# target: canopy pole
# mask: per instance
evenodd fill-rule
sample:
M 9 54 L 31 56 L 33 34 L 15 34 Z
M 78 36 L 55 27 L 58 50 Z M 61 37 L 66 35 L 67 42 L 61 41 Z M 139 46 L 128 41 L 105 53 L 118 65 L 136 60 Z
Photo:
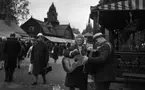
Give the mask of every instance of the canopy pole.
M 132 17 L 132 13 L 130 12 L 129 11 L 130 19 L 131 24 L 133 22 Z
M 97 14 L 97 24 L 99 27 L 99 19 L 100 11 L 98 9 Z
M 99 21 L 100 15 L 100 11 L 98 9 L 97 14 L 97 32 L 96 30 L 97 33 L 100 32 L 100 28 Z
M 94 26 L 93 31 L 93 35 L 96 33 L 98 33 L 100 29 L 99 28 L 99 19 L 100 11 L 98 9 L 97 12 L 94 16 L 93 21 L 94 19 Z

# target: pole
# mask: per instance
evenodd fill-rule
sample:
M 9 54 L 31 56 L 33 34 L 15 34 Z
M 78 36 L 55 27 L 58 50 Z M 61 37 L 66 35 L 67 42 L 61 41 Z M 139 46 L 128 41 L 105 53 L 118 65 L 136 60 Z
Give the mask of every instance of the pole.
M 95 12 L 94 19 L 93 17 L 94 22 L 93 35 L 99 32 L 99 19 L 100 11 L 98 10 L 96 14 Z M 97 17 L 96 18 L 96 16 L 97 16 Z

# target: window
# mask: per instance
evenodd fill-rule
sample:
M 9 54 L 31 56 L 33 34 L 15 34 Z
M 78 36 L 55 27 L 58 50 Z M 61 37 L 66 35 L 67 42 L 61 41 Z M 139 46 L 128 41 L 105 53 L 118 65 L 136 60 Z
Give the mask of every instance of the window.
M 35 27 L 34 26 L 30 26 L 29 28 L 29 32 L 34 32 Z

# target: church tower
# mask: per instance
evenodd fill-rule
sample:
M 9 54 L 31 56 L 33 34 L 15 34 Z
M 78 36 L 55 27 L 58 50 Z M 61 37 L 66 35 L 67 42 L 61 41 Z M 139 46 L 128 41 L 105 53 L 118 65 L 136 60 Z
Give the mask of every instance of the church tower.
M 59 21 L 57 19 L 57 15 L 58 15 L 56 11 L 56 9 L 54 5 L 54 3 L 52 3 L 52 5 L 50 7 L 48 12 L 47 13 L 47 22 L 48 24 L 51 23 L 53 27 L 54 26 L 59 25 Z
M 92 25 L 90 21 L 90 17 L 88 20 L 88 23 L 86 27 L 86 32 L 92 33 L 93 31 Z

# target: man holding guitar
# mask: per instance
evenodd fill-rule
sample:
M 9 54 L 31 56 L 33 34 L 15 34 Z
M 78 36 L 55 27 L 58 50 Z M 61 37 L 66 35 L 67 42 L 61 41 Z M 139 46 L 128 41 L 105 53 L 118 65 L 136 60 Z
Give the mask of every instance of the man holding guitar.
M 75 40 L 75 44 L 71 46 L 70 47 L 70 48 L 65 51 L 64 52 L 64 57 L 62 61 L 63 67 L 66 72 L 67 72 L 65 82 L 65 86 L 70 88 L 68 89 L 71 90 L 75 90 L 75 88 L 79 88 L 79 90 L 87 90 L 87 78 L 88 80 L 87 76 L 88 77 L 87 73 L 84 73 L 83 70 L 84 68 L 83 61 L 87 54 L 87 50 L 85 45 L 84 44 L 84 37 L 81 35 L 77 35 L 79 36 L 76 36 Z

